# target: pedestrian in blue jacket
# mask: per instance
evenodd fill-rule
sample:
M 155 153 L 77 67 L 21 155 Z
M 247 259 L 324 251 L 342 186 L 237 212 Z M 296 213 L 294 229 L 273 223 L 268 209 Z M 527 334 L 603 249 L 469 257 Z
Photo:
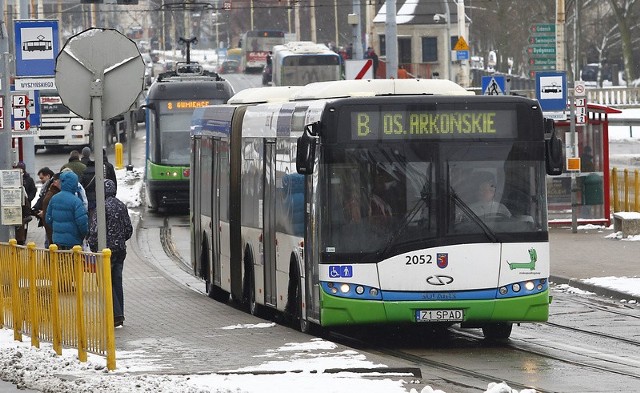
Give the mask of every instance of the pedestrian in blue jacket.
M 124 264 L 126 257 L 126 241 L 133 235 L 133 229 L 128 211 L 126 205 L 116 197 L 116 184 L 110 179 L 104 179 L 106 225 L 106 245 L 111 251 L 111 272 L 113 299 L 113 309 L 115 326 L 122 326 L 125 319 L 124 314 L 124 298 L 122 280 L 122 275 Z M 91 250 L 95 252 L 99 251 L 98 246 L 97 214 L 92 214 L 88 239 L 87 238 Z
M 45 222 L 52 227 L 52 237 L 53 243 L 57 245 L 59 249 L 66 250 L 70 249 L 76 245 L 82 245 L 83 240 L 88 232 L 88 218 L 87 211 L 83 203 L 76 195 L 78 187 L 78 177 L 73 171 L 65 171 L 60 174 L 61 191 L 53 196 L 48 205 L 45 216 Z

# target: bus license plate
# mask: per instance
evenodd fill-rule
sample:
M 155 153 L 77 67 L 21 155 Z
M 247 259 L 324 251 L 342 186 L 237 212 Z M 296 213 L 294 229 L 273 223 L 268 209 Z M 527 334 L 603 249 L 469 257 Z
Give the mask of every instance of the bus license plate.
M 58 144 L 58 140 L 44 140 L 44 143 L 47 144 Z
M 447 310 L 416 310 L 416 322 L 462 322 L 464 317 L 464 310 L 449 309 Z

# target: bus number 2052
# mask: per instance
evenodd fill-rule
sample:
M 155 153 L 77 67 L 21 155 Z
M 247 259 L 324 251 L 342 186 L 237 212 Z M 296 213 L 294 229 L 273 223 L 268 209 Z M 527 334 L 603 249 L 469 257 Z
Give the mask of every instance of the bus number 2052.
M 420 255 L 407 255 L 405 256 L 406 260 L 405 264 L 408 265 L 414 265 L 431 264 L 432 262 L 432 255 L 426 254 L 422 254 Z

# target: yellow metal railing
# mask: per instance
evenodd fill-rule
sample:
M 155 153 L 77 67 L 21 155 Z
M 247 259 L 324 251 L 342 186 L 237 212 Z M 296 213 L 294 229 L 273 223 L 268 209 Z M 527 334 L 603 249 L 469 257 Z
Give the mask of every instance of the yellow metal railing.
M 631 211 L 636 212 L 640 211 L 640 174 L 638 169 L 631 171 L 625 169 L 621 171 L 614 167 L 611 171 L 611 204 L 614 212 L 627 211 Z
M 114 370 L 116 365 L 114 324 L 110 261 L 111 252 L 108 248 L 99 253 L 83 252 L 81 246 L 76 246 L 71 250 L 58 250 L 55 244 L 46 249 L 36 248 L 35 243 L 19 246 L 14 238 L 7 243 L 0 243 L 0 326 L 13 328 L 15 340 L 22 341 L 22 333 L 31 336 L 31 345 L 37 347 L 41 341 L 51 342 L 56 353 L 61 356 L 63 346 L 77 348 L 79 361 L 87 362 L 87 352 L 107 357 L 107 369 Z

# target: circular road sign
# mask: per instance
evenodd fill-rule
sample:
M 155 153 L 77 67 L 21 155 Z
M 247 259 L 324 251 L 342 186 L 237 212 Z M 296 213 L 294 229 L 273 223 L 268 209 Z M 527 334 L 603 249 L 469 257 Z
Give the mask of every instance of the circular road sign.
M 145 64 L 135 43 L 114 29 L 90 28 L 68 39 L 56 59 L 55 78 L 56 87 L 63 102 L 71 111 L 86 119 L 93 119 L 91 108 L 92 96 L 102 96 L 102 120 L 107 120 L 128 110 L 136 100 L 143 88 Z M 96 82 L 102 80 L 102 92 L 96 90 Z

